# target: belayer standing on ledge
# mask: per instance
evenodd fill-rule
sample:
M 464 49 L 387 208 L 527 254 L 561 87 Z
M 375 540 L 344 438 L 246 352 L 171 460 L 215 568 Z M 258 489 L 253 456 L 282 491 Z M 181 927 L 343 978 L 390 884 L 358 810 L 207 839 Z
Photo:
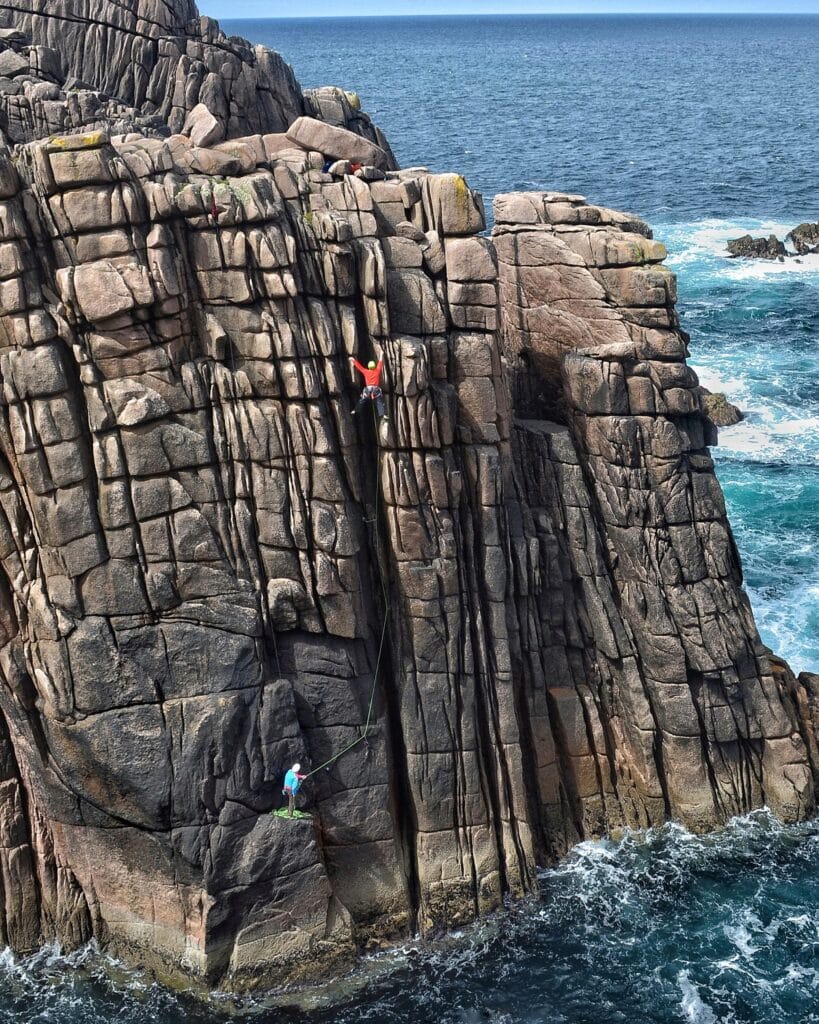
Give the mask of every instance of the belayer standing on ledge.
M 353 359 L 354 367 L 364 376 L 365 386 L 356 407 L 353 411 L 353 415 L 359 414 L 368 401 L 375 401 L 378 415 L 381 419 L 387 416 L 380 382 L 383 368 L 383 360 L 376 362 L 371 360 L 366 367 L 357 360 Z
M 306 776 L 299 774 L 300 770 L 300 763 L 295 763 L 285 776 L 283 786 L 282 794 L 288 797 L 288 817 L 292 819 L 295 808 L 295 798 L 301 783 Z

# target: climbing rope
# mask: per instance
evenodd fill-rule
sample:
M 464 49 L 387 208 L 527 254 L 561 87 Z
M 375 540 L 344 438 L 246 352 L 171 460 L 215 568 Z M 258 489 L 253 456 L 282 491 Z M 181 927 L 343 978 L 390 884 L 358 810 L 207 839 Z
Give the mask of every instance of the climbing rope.
M 330 759 L 304 776 L 305 780 L 334 764 L 345 754 L 368 738 L 371 725 L 377 687 L 384 652 L 390 605 L 387 590 L 379 563 L 380 532 L 379 527 L 379 508 L 381 493 L 381 451 L 378 442 L 378 421 L 375 401 L 371 400 L 378 453 L 376 468 L 376 484 L 374 514 L 375 521 L 374 536 L 374 551 L 382 591 L 384 606 L 384 614 L 378 653 L 364 730 L 361 735 L 347 745 Z

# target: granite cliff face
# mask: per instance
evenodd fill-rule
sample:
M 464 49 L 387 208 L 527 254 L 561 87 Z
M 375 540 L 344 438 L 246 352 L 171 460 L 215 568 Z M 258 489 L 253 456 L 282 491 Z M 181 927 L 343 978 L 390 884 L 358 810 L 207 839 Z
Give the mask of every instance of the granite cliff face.
M 675 313 L 675 283 L 645 222 L 558 192 L 499 196 L 490 239 L 480 199 L 459 175 L 397 168 L 386 142 L 350 95 L 334 88 L 304 95 L 279 56 L 223 35 L 188 2 L 3 3 L 0 109 L 8 146 L 0 158 L 0 560 L 0 848 L 2 940 L 22 951 L 54 938 L 73 946 L 94 936 L 130 959 L 232 988 L 312 975 L 413 929 L 430 935 L 536 889 L 535 869 L 584 837 L 673 818 L 703 829 L 765 803 L 790 821 L 813 813 L 817 778 L 813 677 L 796 678 L 760 644 L 707 444 L 714 439 Z M 358 391 L 350 356 L 385 358 L 388 418 L 382 429 L 349 415 Z M 275 818 L 284 770 L 295 760 L 313 769 L 360 740 L 308 783 L 313 820 Z

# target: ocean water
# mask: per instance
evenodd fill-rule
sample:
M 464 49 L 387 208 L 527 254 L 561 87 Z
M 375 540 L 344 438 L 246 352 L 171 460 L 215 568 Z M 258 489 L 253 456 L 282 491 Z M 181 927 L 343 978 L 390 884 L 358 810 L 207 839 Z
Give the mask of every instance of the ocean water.
M 435 945 L 412 944 L 364 963 L 347 985 L 316 996 L 312 1009 L 286 1009 L 250 999 L 229 1004 L 240 1019 L 262 1024 L 674 1024 L 815 1024 L 819 1016 L 819 823 L 784 828 L 764 811 L 732 822 L 721 833 L 697 837 L 672 824 L 643 834 L 628 833 L 617 842 L 584 842 L 557 868 L 541 873 L 541 903 L 520 905 Z M 52 949 L 21 963 L 7 955 L 0 965 L 0 1022 L 73 1024 L 227 1024 L 228 1005 L 203 1005 L 174 994 L 88 949 L 65 959 Z
M 668 264 L 678 272 L 683 323 L 691 335 L 691 360 L 704 386 L 723 392 L 747 414 L 742 424 L 720 430 L 720 444 L 713 452 L 744 567 L 746 584 L 762 637 L 770 647 L 788 659 L 795 670 L 819 671 L 819 255 L 778 263 L 728 261 L 722 254 L 725 238 L 745 230 L 783 235 L 794 225 L 791 219 L 741 217 L 659 224 L 656 234 L 667 241 L 671 255 Z M 804 208 L 803 214 L 819 220 L 819 203 Z
M 667 244 L 679 281 L 682 322 L 691 335 L 691 360 L 706 386 L 724 391 L 748 413 L 746 422 L 724 431 L 714 453 L 746 571 L 747 585 L 764 639 L 798 669 L 819 669 L 819 260 L 769 265 L 727 261 L 724 240 L 748 230 L 784 232 L 803 220 L 819 220 L 816 75 L 819 17 L 487 18 L 339 19 L 223 23 L 227 29 L 283 51 L 306 87 L 335 83 L 360 92 L 364 106 L 386 131 L 401 163 L 464 172 L 489 200 L 499 191 L 545 187 L 584 193 L 593 201 L 639 212 Z M 310 1009 L 290 1010 L 254 1002 L 200 1004 L 108 961 L 92 947 L 66 958 L 51 948 L 26 961 L 0 956 L 0 1024 L 218 1024 L 232 1011 L 264 1024 L 678 1024 L 808 1024 L 819 1021 L 819 824 L 783 828 L 762 811 L 707 837 L 694 837 L 673 826 L 607 843 L 581 844 L 561 867 L 542 873 L 543 903 L 521 906 L 432 948 L 419 943 L 365 962 L 348 984 L 316 995 Z

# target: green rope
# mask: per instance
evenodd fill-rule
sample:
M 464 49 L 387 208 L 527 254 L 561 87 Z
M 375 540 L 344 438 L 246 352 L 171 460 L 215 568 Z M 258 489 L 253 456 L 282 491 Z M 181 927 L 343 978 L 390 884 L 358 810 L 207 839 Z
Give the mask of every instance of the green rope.
M 369 702 L 366 721 L 363 733 L 326 762 L 314 769 L 305 776 L 305 780 L 335 763 L 345 754 L 362 742 L 367 739 L 371 724 L 378 682 L 385 644 L 390 607 L 385 583 L 379 566 L 379 573 L 384 603 L 384 615 L 377 659 Z M 380 537 L 379 524 L 379 505 L 381 493 L 381 458 L 379 446 L 378 450 L 376 490 L 374 511 L 375 521 L 375 542 L 374 546 L 376 562 L 378 566 Z M 376 402 L 372 400 L 373 419 L 376 436 L 376 445 L 378 445 L 378 422 L 376 412 Z

